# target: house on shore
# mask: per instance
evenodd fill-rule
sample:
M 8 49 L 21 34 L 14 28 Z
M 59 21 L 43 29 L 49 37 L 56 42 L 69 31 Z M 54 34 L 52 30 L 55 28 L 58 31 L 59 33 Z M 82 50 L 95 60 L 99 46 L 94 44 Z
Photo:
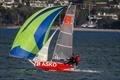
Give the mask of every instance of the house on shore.
M 48 0 L 0 0 L 0 3 L 3 7 L 8 8 L 12 8 L 13 6 L 16 7 L 20 4 L 32 6 L 30 7 L 46 7 L 51 6 L 60 5 L 65 6 L 69 4 L 69 1 L 67 0 L 50 0 L 52 1 Z

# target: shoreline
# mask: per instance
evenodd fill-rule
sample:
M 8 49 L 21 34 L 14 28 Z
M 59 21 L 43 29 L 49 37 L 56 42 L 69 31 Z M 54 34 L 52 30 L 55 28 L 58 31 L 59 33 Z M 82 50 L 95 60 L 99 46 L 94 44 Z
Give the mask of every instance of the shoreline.
M 87 31 L 85 32 L 89 31 L 93 32 L 91 31 L 100 32 L 120 32 L 120 29 L 99 29 L 87 28 L 74 28 L 74 31 Z M 52 30 L 55 30 L 57 28 L 52 28 Z
M 92 29 L 88 28 L 76 28 L 73 30 L 78 31 L 90 31 L 103 32 L 120 32 L 120 29 L 94 29 L 90 28 Z
M 99 29 L 87 28 L 74 28 L 74 31 L 90 31 L 103 32 L 120 32 L 120 29 Z M 11 26 L 9 27 L 0 27 L 0 29 L 19 29 L 21 27 L 17 26 L 13 26 L 15 27 Z M 58 28 L 54 27 L 51 29 L 54 30 Z

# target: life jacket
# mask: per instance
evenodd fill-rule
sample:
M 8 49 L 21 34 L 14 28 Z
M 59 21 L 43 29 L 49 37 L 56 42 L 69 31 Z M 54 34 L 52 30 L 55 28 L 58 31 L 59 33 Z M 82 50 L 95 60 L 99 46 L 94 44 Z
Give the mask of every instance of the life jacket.
M 80 62 L 80 57 L 78 56 L 76 56 L 75 59 L 76 62 Z

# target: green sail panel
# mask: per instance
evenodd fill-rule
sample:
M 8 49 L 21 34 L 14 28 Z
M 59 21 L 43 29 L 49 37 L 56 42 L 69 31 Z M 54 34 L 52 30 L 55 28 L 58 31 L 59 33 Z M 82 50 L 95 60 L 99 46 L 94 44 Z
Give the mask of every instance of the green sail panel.
M 25 22 L 21 27 L 14 41 L 13 45 L 11 49 L 10 54 L 11 55 L 15 57 L 24 58 L 34 58 L 37 54 L 38 52 L 43 46 L 46 42 L 47 41 L 50 30 L 54 21 L 58 15 L 63 9 L 63 7 L 50 7 L 43 9 L 39 11 L 34 14 L 29 18 L 25 21 Z

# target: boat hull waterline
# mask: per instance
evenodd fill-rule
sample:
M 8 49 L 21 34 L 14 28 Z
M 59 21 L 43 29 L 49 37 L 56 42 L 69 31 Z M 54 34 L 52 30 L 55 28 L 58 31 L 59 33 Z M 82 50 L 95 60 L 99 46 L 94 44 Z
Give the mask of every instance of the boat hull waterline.
M 75 68 L 71 65 L 69 64 L 66 64 L 58 62 L 44 61 L 45 62 L 41 61 L 43 62 L 37 62 L 35 63 L 35 67 L 45 70 L 52 71 L 71 71 Z
M 101 71 L 94 70 L 88 69 L 80 70 L 82 69 L 75 69 L 73 65 L 61 63 L 59 62 L 45 61 L 40 61 L 42 62 L 37 62 L 33 65 L 37 68 L 42 69 L 46 71 L 52 71 L 65 72 L 78 72 L 91 73 L 101 73 Z

